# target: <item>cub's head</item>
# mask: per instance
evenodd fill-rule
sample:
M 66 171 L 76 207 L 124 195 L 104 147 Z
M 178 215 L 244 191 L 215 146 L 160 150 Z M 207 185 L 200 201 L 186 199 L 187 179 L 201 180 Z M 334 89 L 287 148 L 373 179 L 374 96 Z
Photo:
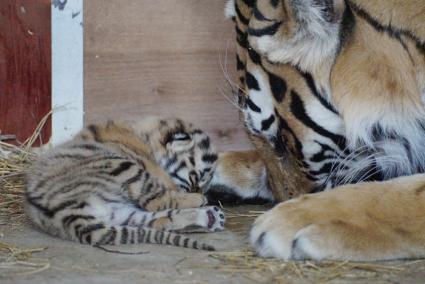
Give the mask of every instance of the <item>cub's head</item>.
M 178 119 L 171 118 L 167 119 L 149 118 L 131 125 L 135 131 L 151 149 L 151 154 L 159 165 L 167 172 L 178 186 L 188 192 L 198 192 L 205 188 L 211 179 L 216 165 L 217 155 L 212 146 L 208 135 L 201 130 L 196 128 L 191 124 Z

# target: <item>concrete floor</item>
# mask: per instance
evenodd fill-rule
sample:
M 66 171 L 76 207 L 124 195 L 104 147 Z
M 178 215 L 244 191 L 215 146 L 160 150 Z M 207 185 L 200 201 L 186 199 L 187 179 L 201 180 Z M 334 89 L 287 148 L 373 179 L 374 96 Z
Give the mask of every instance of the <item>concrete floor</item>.
M 46 247 L 44 251 L 34 254 L 35 257 L 49 261 L 50 267 L 42 272 L 26 274 L 21 268 L 17 269 L 6 268 L 1 265 L 1 252 L 0 256 L 0 284 L 23 283 L 58 283 L 62 284 L 87 283 L 100 283 L 104 284 L 113 283 L 204 283 L 257 283 L 247 277 L 246 272 L 226 273 L 214 268 L 221 262 L 209 256 L 209 252 L 155 245 L 142 245 L 109 247 L 109 249 L 125 252 L 144 252 L 143 254 L 131 255 L 107 252 L 95 248 L 57 239 L 38 231 L 29 224 L 24 223 L 19 225 L 7 224 L 7 220 L 0 220 L 0 242 L 5 242 L 26 248 L 37 248 Z M 227 230 L 219 233 L 193 235 L 200 240 L 205 240 L 214 245 L 220 250 L 233 251 L 248 249 L 246 235 L 253 218 L 232 218 L 227 221 Z M 425 283 L 425 262 L 418 262 L 403 269 L 394 271 L 377 278 L 359 278 L 355 276 L 351 279 L 333 279 L 330 283 L 373 283 L 390 283 Z M 280 283 L 320 283 L 312 278 L 299 278 L 282 275 Z M 265 207 L 234 207 L 233 212 L 246 212 L 250 210 L 265 210 Z M 262 283 L 277 283 L 268 281 L 271 272 L 265 271 Z
M 253 283 L 238 275 L 217 273 L 207 267 L 212 267 L 220 262 L 208 256 L 209 252 L 167 246 L 151 245 L 150 244 L 108 247 L 108 249 L 124 252 L 144 252 L 143 254 L 129 255 L 107 252 L 92 247 L 58 239 L 47 235 L 39 231 L 26 222 L 20 225 L 7 225 L 7 220 L 0 220 L 0 231 L 2 235 L 0 241 L 26 248 L 47 248 L 43 251 L 35 254 L 34 257 L 46 259 L 50 262 L 50 268 L 39 273 L 24 274 L 22 269 L 5 269 L 0 266 L 0 284 L 19 283 L 59 283 L 64 284 L 73 283 L 168 283 Z M 207 234 L 197 234 L 193 236 L 200 240 L 204 240 L 213 245 L 218 249 L 227 251 L 240 250 L 248 247 L 245 235 L 252 219 L 233 231 L 227 230 L 223 232 Z

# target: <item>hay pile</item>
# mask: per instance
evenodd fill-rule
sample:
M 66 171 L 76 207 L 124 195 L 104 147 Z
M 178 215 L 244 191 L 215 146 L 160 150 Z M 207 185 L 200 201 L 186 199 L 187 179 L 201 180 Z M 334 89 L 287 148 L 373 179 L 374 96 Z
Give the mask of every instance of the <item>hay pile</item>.
M 24 218 L 22 202 L 23 201 L 24 187 L 25 183 L 24 178 L 26 171 L 30 165 L 31 160 L 36 156 L 32 151 L 32 147 L 37 140 L 42 141 L 41 132 L 44 126 L 50 117 L 52 111 L 43 117 L 30 137 L 18 146 L 0 141 L 0 225 L 7 220 L 8 224 L 21 224 Z
M 402 276 L 421 269 L 425 269 L 425 260 L 420 260 L 404 262 L 366 263 L 342 261 L 325 261 L 321 262 L 305 261 L 284 261 L 273 259 L 266 259 L 255 256 L 254 252 L 248 251 L 241 251 L 237 252 L 219 252 L 210 254 L 210 257 L 219 260 L 219 264 L 209 267 L 230 274 L 237 274 L 242 276 L 257 283 L 372 283 L 395 283 L 393 280 Z
M 32 151 L 32 146 L 37 139 L 40 139 L 40 133 L 50 114 L 49 112 L 42 120 L 37 127 L 32 136 L 23 143 L 18 146 L 0 141 L 0 237 L 3 236 L 1 229 L 3 225 L 8 225 L 8 227 L 18 230 L 26 220 L 23 208 L 23 200 L 25 183 L 24 178 L 26 171 L 35 155 Z M 3 277 L 9 274 L 26 274 L 37 273 L 49 268 L 49 260 L 35 257 L 34 258 L 33 254 L 43 251 L 45 248 L 21 248 L 12 244 L 0 241 L 0 273 Z
M 25 173 L 28 168 L 33 155 L 28 147 L 19 147 L 2 142 L 0 142 L 0 224 L 7 221 L 9 225 L 12 224 L 21 224 L 24 219 L 23 208 L 22 204 L 24 189 L 24 177 Z
M 209 257 L 218 261 L 218 264 L 211 264 L 199 266 L 199 268 L 210 269 L 233 275 L 239 275 L 257 283 L 373 283 L 398 283 L 397 279 L 404 279 L 412 274 L 420 273 L 425 270 L 425 260 L 378 262 L 370 263 L 342 261 L 325 261 L 321 262 L 307 261 L 285 261 L 274 259 L 266 259 L 257 257 L 253 251 L 248 249 L 242 251 L 216 252 L 209 254 Z M 226 214 L 226 227 L 233 232 L 247 236 L 251 225 L 255 218 L 265 212 L 257 207 L 251 207 L 243 208 L 222 208 Z
M 17 274 L 31 274 L 38 273 L 47 269 L 50 267 L 50 263 L 48 259 L 40 258 L 35 257 L 33 254 L 44 251 L 46 248 L 37 248 L 33 249 L 25 248 L 20 248 L 14 245 L 0 241 L 0 272 L 1 276 L 5 276 Z

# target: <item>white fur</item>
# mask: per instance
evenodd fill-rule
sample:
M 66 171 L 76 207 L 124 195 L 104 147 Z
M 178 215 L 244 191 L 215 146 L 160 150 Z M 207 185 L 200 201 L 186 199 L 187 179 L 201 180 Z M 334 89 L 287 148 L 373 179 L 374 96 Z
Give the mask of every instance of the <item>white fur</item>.
M 273 123 L 267 131 L 262 131 L 262 121 L 268 119 L 270 116 L 275 114 L 274 108 L 273 97 L 271 93 L 269 84 L 265 74 L 261 72 L 257 69 L 258 70 L 251 70 L 251 74 L 255 77 L 258 82 L 260 90 L 249 90 L 248 93 L 250 99 L 260 108 L 261 108 L 261 112 L 255 112 L 247 108 L 244 111 L 244 116 L 248 126 L 253 133 L 260 133 L 266 138 L 270 139 L 276 135 L 277 129 L 277 120 Z
M 286 239 L 287 236 L 281 235 L 272 228 L 264 222 L 259 222 L 259 219 L 257 219 L 252 228 L 250 232 L 250 242 L 253 247 L 255 247 L 257 254 L 262 257 L 275 257 L 286 260 L 289 260 L 291 256 L 291 247 L 292 241 L 290 238 Z M 264 231 L 265 233 L 263 241 L 261 246 L 256 242 Z M 260 218 L 264 218 L 267 213 L 266 211 Z
M 300 4 L 299 10 L 299 18 L 306 22 L 305 28 L 298 30 L 293 38 L 283 40 L 278 36 L 273 36 L 251 37 L 249 39 L 251 44 L 268 57 L 269 61 L 281 63 L 288 63 L 299 66 L 304 71 L 314 72 L 320 66 L 326 62 L 331 62 L 337 50 L 339 42 L 339 23 L 330 23 L 324 20 L 321 11 L 322 7 L 318 6 L 314 6 L 312 0 L 310 0 L 305 3 Z
M 235 0 L 228 0 L 225 7 L 225 17 L 229 19 L 236 17 Z

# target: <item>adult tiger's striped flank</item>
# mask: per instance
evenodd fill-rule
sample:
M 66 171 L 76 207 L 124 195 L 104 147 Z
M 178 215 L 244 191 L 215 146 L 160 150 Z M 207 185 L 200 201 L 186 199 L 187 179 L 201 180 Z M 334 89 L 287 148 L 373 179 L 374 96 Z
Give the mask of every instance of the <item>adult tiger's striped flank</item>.
M 224 13 L 235 22 L 237 50 L 237 68 L 240 74 L 238 95 L 243 117 L 251 139 L 265 164 L 269 183 L 276 199 L 282 201 L 307 193 L 320 192 L 282 203 L 258 218 L 252 227 L 251 242 L 260 255 L 292 259 L 324 259 L 374 260 L 425 257 L 425 194 L 425 127 L 425 2 L 420 0 L 401 1 L 387 0 L 229 0 Z
M 163 244 L 207 250 L 214 250 L 212 246 L 179 234 L 193 232 L 212 232 L 224 230 L 224 214 L 218 207 L 206 206 L 207 199 L 200 193 L 209 182 L 214 171 L 217 155 L 212 148 L 207 135 L 202 131 L 177 119 L 146 119 L 138 123 L 120 124 L 111 121 L 104 124 L 90 125 L 72 140 L 54 148 L 36 159 L 27 175 L 26 200 L 26 210 L 32 221 L 44 231 L 55 236 L 91 245 L 153 243 Z

